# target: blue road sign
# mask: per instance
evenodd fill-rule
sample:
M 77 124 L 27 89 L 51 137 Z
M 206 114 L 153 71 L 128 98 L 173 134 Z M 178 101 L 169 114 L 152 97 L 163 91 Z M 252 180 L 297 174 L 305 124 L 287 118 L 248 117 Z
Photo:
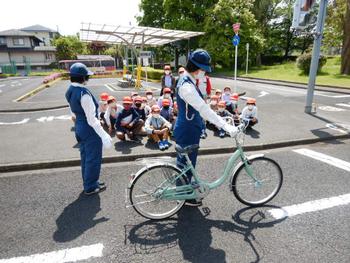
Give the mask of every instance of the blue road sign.
M 232 42 L 234 46 L 237 46 L 240 42 L 240 37 L 237 35 L 236 35 L 232 38 Z

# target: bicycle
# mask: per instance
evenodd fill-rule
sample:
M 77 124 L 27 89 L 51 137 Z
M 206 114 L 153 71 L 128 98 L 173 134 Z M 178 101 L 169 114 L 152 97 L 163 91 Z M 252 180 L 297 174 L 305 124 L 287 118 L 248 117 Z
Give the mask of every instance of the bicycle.
M 239 140 L 240 135 L 244 137 L 245 124 L 238 125 L 238 134 L 234 137 L 237 148 L 225 164 L 225 168 L 221 176 L 213 182 L 207 182 L 199 178 L 188 156 L 189 153 L 199 148 L 199 145 L 191 145 L 183 148 L 178 145 L 175 148 L 178 154 L 185 156 L 186 164 L 182 169 L 178 168 L 175 164 L 170 162 L 171 158 L 166 158 L 144 159 L 146 166 L 142 168 L 135 174 L 131 176 L 127 191 L 131 205 L 137 213 L 146 218 L 158 220 L 170 217 L 177 213 L 182 207 L 187 199 L 195 199 L 200 200 L 207 196 L 210 191 L 220 186 L 226 181 L 231 173 L 230 188 L 237 200 L 246 205 L 252 207 L 261 206 L 272 200 L 278 193 L 282 185 L 283 179 L 282 169 L 277 162 L 260 154 L 246 156 Z M 186 172 L 191 171 L 193 175 L 192 182 L 187 182 Z M 235 163 L 240 157 L 240 161 L 236 166 Z

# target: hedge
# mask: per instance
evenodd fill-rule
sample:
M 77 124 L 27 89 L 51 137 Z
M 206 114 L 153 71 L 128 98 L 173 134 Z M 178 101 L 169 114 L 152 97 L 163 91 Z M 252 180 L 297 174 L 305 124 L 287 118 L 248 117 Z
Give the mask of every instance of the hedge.
M 156 80 L 160 81 L 163 74 L 164 74 L 164 70 L 160 70 L 148 67 L 147 68 L 147 78 L 149 79 Z M 141 77 L 145 78 L 146 76 L 146 68 L 142 67 Z M 137 69 L 134 69 L 134 71 L 135 77 L 137 73 Z
M 303 71 L 304 74 L 309 74 L 311 63 L 312 58 L 312 54 L 310 53 L 306 53 L 300 56 L 299 56 L 296 63 L 298 68 Z M 327 62 L 327 58 L 325 56 L 321 55 L 320 55 L 318 68 L 318 72 L 320 72 L 322 68 L 326 63 Z

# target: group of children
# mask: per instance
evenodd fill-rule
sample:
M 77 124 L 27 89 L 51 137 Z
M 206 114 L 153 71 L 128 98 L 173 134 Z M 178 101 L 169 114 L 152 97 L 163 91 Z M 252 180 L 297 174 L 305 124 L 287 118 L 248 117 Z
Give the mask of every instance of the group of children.
M 177 104 L 172 98 L 172 90 L 169 88 L 164 88 L 161 95 L 157 100 L 152 90 L 146 90 L 145 96 L 141 96 L 136 92 L 132 92 L 131 95 L 123 98 L 120 105 L 118 104 L 116 98 L 106 93 L 100 94 L 98 114 L 102 125 L 111 133 L 115 132 L 117 137 L 122 141 L 126 140 L 126 136 L 131 140 L 139 140 L 137 135 L 146 135 L 157 144 L 160 150 L 164 150 L 169 148 L 169 138 L 176 120 L 178 111 Z M 232 124 L 239 124 L 241 119 L 245 123 L 247 127 L 251 127 L 258 122 L 257 113 L 256 100 L 252 98 L 247 99 L 246 107 L 239 114 L 238 107 L 239 94 L 231 93 L 231 88 L 226 86 L 222 94 L 221 90 L 216 90 L 214 95 L 205 99 L 209 103 L 212 110 Z M 206 127 L 207 125 L 203 119 L 203 127 L 201 139 L 207 138 Z M 218 130 L 220 137 L 225 137 L 225 131 L 221 129 L 219 131 L 215 126 L 211 128 Z

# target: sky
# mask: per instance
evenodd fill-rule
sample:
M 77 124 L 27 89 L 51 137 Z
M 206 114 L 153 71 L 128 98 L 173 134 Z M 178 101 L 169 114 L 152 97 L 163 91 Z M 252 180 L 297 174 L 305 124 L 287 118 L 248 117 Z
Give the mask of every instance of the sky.
M 82 22 L 99 24 L 120 25 L 137 25 L 135 16 L 140 14 L 138 6 L 141 0 L 89 0 L 30 0 L 7 0 L 1 1 L 0 10 L 0 31 L 11 29 L 18 29 L 29 26 L 38 24 L 59 31 L 63 35 L 73 35 L 79 32 Z

